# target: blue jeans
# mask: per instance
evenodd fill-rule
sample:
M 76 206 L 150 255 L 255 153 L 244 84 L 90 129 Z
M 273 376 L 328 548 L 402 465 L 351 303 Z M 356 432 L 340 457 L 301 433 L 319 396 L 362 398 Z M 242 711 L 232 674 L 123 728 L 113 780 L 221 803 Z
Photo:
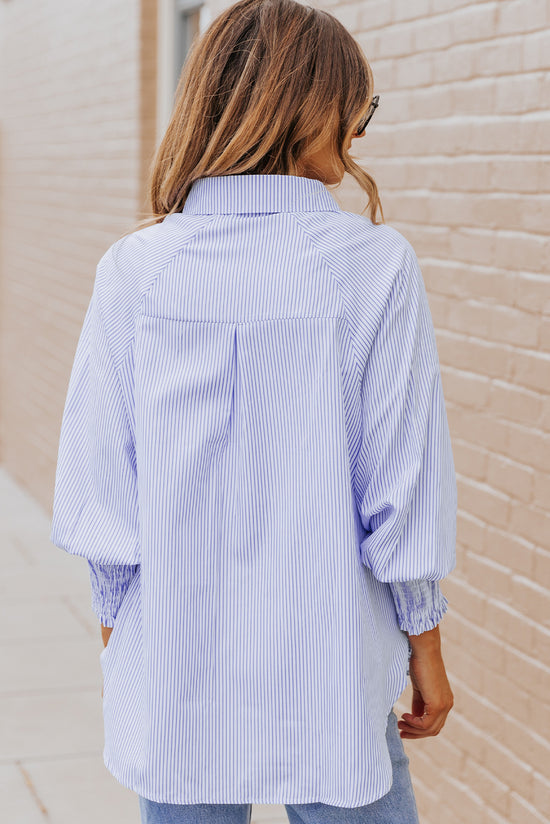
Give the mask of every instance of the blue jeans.
M 409 769 L 409 760 L 405 753 L 397 724 L 397 717 L 393 711 L 389 715 L 386 735 L 393 768 L 393 781 L 390 792 L 367 806 L 350 808 L 328 805 L 321 803 L 285 804 L 289 824 L 420 824 Z M 142 824 L 251 824 L 252 804 L 174 804 L 156 802 L 138 795 Z

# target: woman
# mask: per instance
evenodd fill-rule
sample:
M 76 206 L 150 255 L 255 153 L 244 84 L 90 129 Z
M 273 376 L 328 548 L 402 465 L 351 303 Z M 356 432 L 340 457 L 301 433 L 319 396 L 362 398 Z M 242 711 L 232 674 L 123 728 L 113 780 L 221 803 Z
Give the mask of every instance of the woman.
M 104 763 L 119 782 L 138 793 L 142 822 L 249 822 L 252 804 L 285 803 L 290 822 L 415 822 L 418 818 L 402 741 L 439 734 L 453 701 L 441 654 L 439 623 L 448 605 L 437 584 L 455 565 L 456 485 L 435 337 L 424 285 L 413 248 L 401 234 L 376 219 L 380 203 L 375 182 L 348 154 L 353 140 L 361 137 L 376 105 L 371 69 L 356 41 L 332 15 L 291 0 L 242 0 L 221 13 L 194 44 L 182 73 L 175 109 L 151 170 L 152 219 L 113 244 L 99 263 L 71 374 L 60 437 L 51 539 L 58 547 L 89 560 L 94 608 L 102 624 Z M 342 210 L 325 185 L 338 184 L 347 170 L 369 197 L 369 218 Z M 413 708 L 398 721 L 392 708 L 411 674 Z

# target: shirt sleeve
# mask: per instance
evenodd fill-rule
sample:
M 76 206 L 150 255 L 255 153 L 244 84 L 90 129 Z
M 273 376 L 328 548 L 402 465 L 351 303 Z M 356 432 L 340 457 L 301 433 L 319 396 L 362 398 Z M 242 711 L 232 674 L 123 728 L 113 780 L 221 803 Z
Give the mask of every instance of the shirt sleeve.
M 407 244 L 403 262 L 393 283 L 362 375 L 361 392 L 363 433 L 358 466 L 358 509 L 366 534 L 361 543 L 361 559 L 379 581 L 389 582 L 433 581 L 444 578 L 456 565 L 455 547 L 457 492 L 453 457 L 443 393 L 435 333 L 422 275 L 412 246 Z
M 418 635 L 434 628 L 438 625 L 448 608 L 448 601 L 442 593 L 438 581 L 428 581 L 422 580 L 402 582 L 392 582 L 390 585 L 396 608 L 400 628 L 410 635 Z
M 62 420 L 57 462 L 50 540 L 68 553 L 86 557 L 89 561 L 113 565 L 135 564 L 140 562 L 134 433 L 120 376 L 111 351 L 99 300 L 98 277 L 86 313 L 77 346 L 69 382 Z
M 94 563 L 88 560 L 91 588 L 91 605 L 101 623 L 107 627 L 112 627 L 131 580 L 138 570 L 140 565 L 110 565 Z

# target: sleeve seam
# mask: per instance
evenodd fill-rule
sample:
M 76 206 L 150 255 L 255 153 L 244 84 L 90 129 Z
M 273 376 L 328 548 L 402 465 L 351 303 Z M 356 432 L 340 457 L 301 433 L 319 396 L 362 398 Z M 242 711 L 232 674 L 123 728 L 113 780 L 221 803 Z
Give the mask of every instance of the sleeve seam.
M 360 378 L 360 370 L 358 354 L 356 350 L 356 341 L 352 331 L 352 327 L 348 315 L 348 311 L 339 286 L 338 279 L 335 273 L 327 260 L 298 217 L 297 213 L 291 213 L 294 217 L 303 234 L 315 249 L 317 254 L 326 266 L 335 285 L 341 305 L 349 335 L 352 343 L 353 355 L 353 360 L 358 375 Z
M 362 368 L 359 356 L 356 338 L 345 301 L 342 294 L 338 276 L 299 218 L 297 213 L 292 213 L 303 234 L 315 249 L 319 257 L 325 264 L 331 276 L 339 298 L 351 343 L 353 359 L 361 393 L 365 370 L 370 356 L 370 351 Z M 394 274 L 381 314 L 379 323 L 373 337 L 373 344 L 379 333 L 387 308 L 395 287 L 405 267 L 409 243 L 404 237 L 405 243 L 404 256 L 399 267 Z M 355 478 L 355 473 L 353 473 L 353 488 L 355 500 L 358 496 Z M 361 438 L 364 433 L 361 429 Z
M 176 251 L 151 278 L 151 281 L 140 295 L 137 312 L 138 317 L 141 313 L 144 302 L 153 290 L 165 272 L 173 262 L 190 243 L 197 238 L 200 234 L 213 220 L 215 216 L 207 216 L 211 219 L 206 221 L 201 226 L 197 227 L 197 231 L 181 246 Z M 105 334 L 113 366 L 117 374 L 117 378 L 120 382 L 118 371 L 123 369 L 130 354 L 135 341 L 135 324 L 134 322 L 133 334 L 122 356 L 118 365 L 114 359 L 108 334 L 105 328 Z M 121 270 L 115 258 L 115 249 L 120 241 L 111 245 L 109 251 L 112 259 L 112 263 L 119 274 Z M 102 316 L 101 301 L 98 294 L 98 301 L 100 313 Z M 128 411 L 126 408 L 126 413 L 129 419 Z
M 123 401 L 126 419 L 129 430 L 133 436 L 129 411 L 127 407 L 127 403 L 122 388 L 122 384 L 120 376 L 120 372 L 124 367 L 135 343 L 135 321 L 132 336 L 126 347 L 118 365 L 117 364 L 113 355 L 111 344 L 104 321 L 104 317 L 99 289 L 97 289 L 98 312 L 101 317 L 108 349 Z M 139 297 L 138 316 L 146 298 L 150 293 L 166 270 L 187 244 L 179 248 L 157 272 L 151 279 L 151 281 Z M 116 261 L 115 256 L 115 249 L 118 243 L 111 245 L 109 250 L 113 265 L 117 272 L 121 273 L 121 270 Z M 211 222 L 207 220 L 188 241 L 188 243 L 195 239 L 202 229 Z

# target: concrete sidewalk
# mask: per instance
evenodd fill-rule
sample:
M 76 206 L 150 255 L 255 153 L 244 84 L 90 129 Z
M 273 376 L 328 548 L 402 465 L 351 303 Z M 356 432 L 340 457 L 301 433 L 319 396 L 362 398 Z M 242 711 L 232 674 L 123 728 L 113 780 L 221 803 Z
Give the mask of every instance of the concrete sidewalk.
M 20 489 L 0 466 L 0 547 L 2 570 L 0 586 L 1 657 L 0 684 L 0 821 L 18 824 L 140 824 L 137 794 L 120 785 L 103 764 L 102 674 L 99 657 L 102 646 L 99 623 L 92 609 L 88 569 L 85 559 L 69 555 L 49 542 L 50 518 L 24 490 Z M 289 822 L 283 805 L 253 805 L 252 824 Z

